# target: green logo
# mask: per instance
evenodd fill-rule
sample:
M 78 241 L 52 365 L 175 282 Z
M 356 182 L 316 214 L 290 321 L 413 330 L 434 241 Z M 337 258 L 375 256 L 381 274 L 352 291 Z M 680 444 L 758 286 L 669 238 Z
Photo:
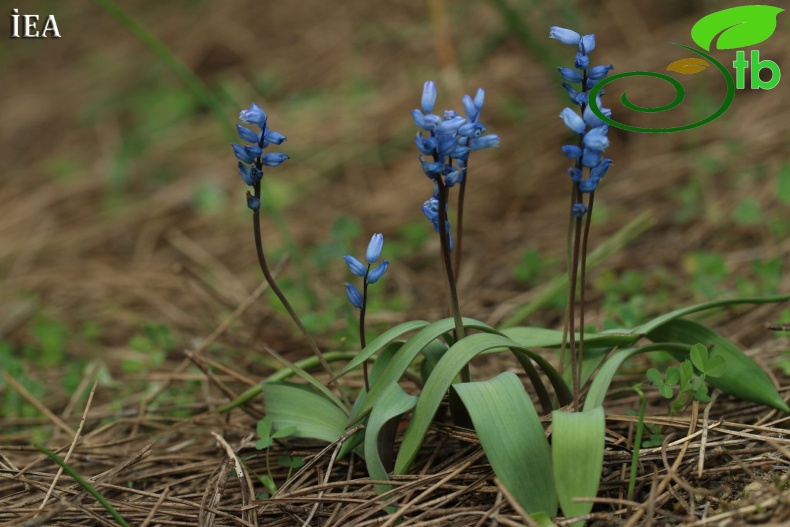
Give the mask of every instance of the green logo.
M 589 100 L 590 109 L 598 118 L 612 126 L 633 132 L 656 133 L 678 132 L 707 124 L 720 116 L 727 110 L 734 100 L 736 89 L 746 89 L 746 70 L 750 69 L 750 89 L 772 89 L 778 85 L 781 75 L 778 65 L 770 60 L 761 60 L 759 50 L 752 50 L 748 60 L 745 51 L 739 50 L 733 63 L 736 74 L 735 79 L 727 68 L 708 54 L 715 40 L 716 49 L 723 50 L 750 47 L 767 40 L 776 30 L 778 14 L 785 10 L 774 6 L 756 5 L 746 5 L 722 10 L 705 16 L 694 25 L 691 31 L 691 38 L 704 51 L 680 44 L 674 44 L 697 55 L 696 57 L 677 60 L 667 67 L 667 71 L 688 75 L 706 71 L 712 64 L 724 77 L 727 91 L 723 102 L 713 114 L 696 122 L 686 125 L 663 128 L 637 127 L 618 122 L 604 115 L 597 104 L 596 98 L 605 86 L 619 79 L 638 76 L 657 78 L 675 87 L 676 95 L 673 101 L 660 107 L 644 107 L 632 103 L 624 91 L 621 96 L 622 105 L 632 110 L 645 113 L 656 113 L 670 110 L 676 107 L 684 100 L 685 90 L 679 81 L 667 74 L 643 71 L 627 72 L 611 76 L 601 81 L 590 91 Z M 770 70 L 770 79 L 765 81 L 759 76 L 762 70 Z

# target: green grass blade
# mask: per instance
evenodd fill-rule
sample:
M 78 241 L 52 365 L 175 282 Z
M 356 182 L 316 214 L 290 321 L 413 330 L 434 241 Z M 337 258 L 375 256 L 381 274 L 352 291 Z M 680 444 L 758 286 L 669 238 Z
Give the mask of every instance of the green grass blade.
M 188 88 L 199 101 L 214 114 L 216 120 L 222 126 L 223 130 L 230 140 L 238 141 L 235 130 L 227 118 L 227 114 L 221 100 L 209 89 L 203 83 L 193 72 L 170 51 L 168 47 L 147 30 L 117 4 L 111 0 L 95 0 L 96 4 L 115 19 L 138 39 L 172 71 Z
M 556 515 L 558 498 L 552 474 L 551 451 L 539 418 L 519 378 L 513 372 L 505 372 L 487 381 L 455 384 L 454 388 L 467 408 L 484 451 L 497 477 L 528 513 L 544 512 L 550 516 Z
M 217 413 L 225 413 L 247 403 L 262 392 L 262 388 L 261 383 L 251 387 L 237 397 L 236 399 L 219 409 Z M 348 361 L 353 359 L 358 354 L 355 352 L 340 352 L 336 351 L 324 353 L 324 358 L 330 363 L 338 361 Z M 264 382 L 277 381 L 284 380 L 297 374 L 289 368 L 285 367 L 280 369 L 268 377 Z M 315 356 L 312 356 L 293 363 L 296 366 L 304 370 L 316 368 L 321 366 L 319 359 Z
M 296 427 L 296 432 L 291 435 L 297 437 L 317 439 L 332 442 L 336 440 L 345 433 L 346 414 L 322 394 L 303 385 L 285 382 L 265 382 L 263 386 L 263 394 L 266 405 L 266 413 L 272 419 L 275 431 L 291 426 Z
M 710 357 L 720 356 L 725 362 L 725 370 L 720 377 L 708 377 L 707 382 L 724 392 L 744 400 L 767 405 L 785 412 L 790 412 L 789 408 L 761 367 L 731 342 L 705 326 L 689 320 L 677 319 L 666 323 L 652 330 L 646 337 L 655 342 L 663 341 L 680 342 L 691 345 L 701 343 L 711 347 Z
M 74 469 L 53 452 L 40 445 L 36 445 L 36 448 L 56 463 L 70 476 L 76 481 L 102 505 L 118 524 L 124 527 L 129 527 L 129 525 L 125 520 L 114 508 L 104 496 Z
M 396 354 L 388 366 L 382 373 L 380 378 L 373 385 L 357 415 L 358 419 L 368 413 L 379 398 L 389 385 L 397 383 L 409 366 L 421 351 L 443 334 L 453 330 L 455 321 L 451 318 L 447 318 L 431 324 L 425 327 L 407 341 Z M 464 317 L 463 322 L 466 329 L 470 329 L 489 332 L 496 331 L 485 323 Z M 506 341 L 513 343 L 510 339 Z
M 389 477 L 381 457 L 379 441 L 382 428 L 392 419 L 396 418 L 412 409 L 416 405 L 417 397 L 412 395 L 406 394 L 398 384 L 393 384 L 388 387 L 381 396 L 379 403 L 371 411 L 365 431 L 364 448 L 364 457 L 369 475 L 373 480 L 388 481 Z M 377 493 L 380 495 L 392 489 L 392 485 L 375 485 Z
M 361 366 L 363 362 L 370 359 L 376 353 L 383 349 L 392 342 L 397 339 L 408 333 L 422 329 L 430 324 L 424 320 L 413 321 L 405 322 L 387 330 L 373 340 L 350 361 L 335 377 L 336 379 L 341 377 Z
M 568 518 L 587 514 L 592 510 L 593 502 L 573 502 L 574 498 L 583 497 L 592 498 L 596 497 L 601 478 L 605 439 L 605 418 L 603 408 L 599 406 L 593 409 L 575 413 L 556 411 L 552 412 L 552 459 L 557 493 L 564 516 Z M 584 521 L 571 524 L 575 527 L 583 526 Z
M 790 300 L 790 294 L 780 295 L 757 297 L 748 297 L 738 298 L 708 302 L 685 307 L 662 315 L 632 330 L 631 333 L 637 335 L 642 335 L 647 334 L 655 330 L 661 326 L 673 320 L 695 313 L 712 309 L 744 304 L 780 303 Z
M 519 348 L 518 344 L 505 336 L 490 334 L 475 334 L 462 339 L 452 346 L 441 359 L 428 379 L 420 395 L 411 421 L 403 440 L 396 462 L 395 473 L 402 474 L 408 471 L 416 456 L 433 419 L 445 394 L 460 371 L 471 359 L 480 354 L 490 350 L 500 351 L 512 347 Z

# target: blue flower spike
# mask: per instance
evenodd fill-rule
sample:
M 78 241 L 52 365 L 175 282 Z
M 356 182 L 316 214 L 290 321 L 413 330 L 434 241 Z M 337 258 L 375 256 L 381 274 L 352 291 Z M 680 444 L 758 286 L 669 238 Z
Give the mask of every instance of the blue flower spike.
M 237 132 L 241 141 L 253 144 L 247 145 L 232 143 L 234 154 L 238 162 L 239 175 L 246 185 L 255 188 L 255 194 L 247 192 L 247 206 L 256 213 L 260 208 L 260 183 L 263 177 L 263 167 L 277 167 L 291 157 L 287 154 L 281 152 L 263 153 L 265 149 L 271 144 L 279 145 L 286 140 L 285 136 L 268 128 L 268 117 L 262 108 L 253 102 L 249 108 L 242 110 L 239 115 L 239 119 L 244 123 L 258 127 L 258 132 L 244 126 L 236 125 Z
M 549 37 L 567 45 L 578 46 L 574 58 L 574 68 L 557 67 L 564 82 L 562 85 L 571 101 L 580 107 L 581 115 L 570 108 L 563 109 L 560 116 L 566 126 L 580 137 L 579 145 L 566 145 L 562 147 L 563 153 L 574 162 L 574 166 L 568 170 L 569 177 L 580 193 L 591 193 L 596 190 L 601 179 L 613 162 L 610 158 L 603 158 L 603 152 L 611 145 L 608 137 L 609 127 L 607 123 L 592 112 L 589 103 L 589 91 L 597 82 L 606 77 L 613 68 L 612 64 L 590 67 L 589 54 L 596 48 L 596 39 L 594 34 L 582 35 L 572 30 L 555 26 L 550 28 Z M 589 209 L 582 203 L 574 203 L 572 210 L 573 217 L 580 218 L 585 216 Z M 611 109 L 602 108 L 600 96 L 594 101 L 605 117 L 611 117 Z M 575 84 L 581 84 L 581 90 L 576 89 Z M 588 178 L 583 176 L 588 170 Z

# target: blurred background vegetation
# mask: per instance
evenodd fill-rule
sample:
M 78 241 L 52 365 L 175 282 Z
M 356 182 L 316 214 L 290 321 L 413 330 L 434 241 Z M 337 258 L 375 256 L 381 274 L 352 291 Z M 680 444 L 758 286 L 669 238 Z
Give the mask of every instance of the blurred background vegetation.
M 55 14 L 62 39 L 2 39 L 0 123 L 0 366 L 44 400 L 73 393 L 89 366 L 110 386 L 123 375 L 131 389 L 150 389 L 160 372 L 211 333 L 260 283 L 247 208 L 229 142 L 238 111 L 254 100 L 268 111 L 271 127 L 290 138 L 280 149 L 293 158 L 264 176 L 265 241 L 272 263 L 289 259 L 280 280 L 325 349 L 355 349 L 357 342 L 342 283 L 348 277 L 342 254 L 362 254 L 372 232 L 384 232 L 390 272 L 374 292 L 368 317 L 374 328 L 408 319 L 445 316 L 437 240 L 419 208 L 432 191 L 418 164 L 410 111 L 418 106 L 424 80 L 438 81 L 438 108 L 461 108 L 461 96 L 483 86 L 487 92 L 483 120 L 502 140 L 500 148 L 475 154 L 469 176 L 464 264 L 459 283 L 463 314 L 494 322 L 506 319 L 563 271 L 569 183 L 560 147 L 570 136 L 557 114 L 568 104 L 556 66 L 572 64 L 573 50 L 547 38 L 551 24 L 598 34 L 593 64 L 615 64 L 616 71 L 659 71 L 685 54 L 669 41 L 690 44 L 689 29 L 702 15 L 743 2 L 616 0 L 394 0 L 390 2 L 304 0 L 299 2 L 140 0 L 123 8 L 191 70 L 219 104 L 217 112 L 134 35 L 95 3 L 35 0 L 19 6 L 20 13 Z M 635 134 L 613 129 L 609 155 L 616 161 L 599 190 L 590 245 L 594 248 L 644 211 L 652 215 L 653 226 L 591 271 L 588 322 L 598 327 L 638 323 L 650 315 L 687 303 L 737 294 L 764 294 L 789 290 L 790 124 L 787 80 L 771 91 L 740 90 L 730 111 L 709 125 L 679 134 Z M 255 303 L 211 348 L 216 358 L 254 375 L 267 371 L 261 342 L 294 359 L 310 353 L 275 300 Z M 725 88 L 713 73 L 685 80 L 689 98 L 672 117 L 629 113 L 630 123 L 645 125 L 697 120 L 718 106 Z M 731 319 L 725 333 L 746 346 L 771 340 L 765 323 L 790 320 L 784 308 L 767 306 Z M 760 45 L 761 56 L 790 68 L 790 19 L 784 14 L 773 37 Z M 639 104 L 663 104 L 675 95 L 667 86 L 634 80 L 628 94 Z M 526 321 L 560 327 L 562 295 L 549 295 Z M 0 378 L 0 416 L 36 416 Z M 617 90 L 604 100 L 621 117 L 624 113 Z M 714 53 L 725 65 L 732 61 L 730 52 Z

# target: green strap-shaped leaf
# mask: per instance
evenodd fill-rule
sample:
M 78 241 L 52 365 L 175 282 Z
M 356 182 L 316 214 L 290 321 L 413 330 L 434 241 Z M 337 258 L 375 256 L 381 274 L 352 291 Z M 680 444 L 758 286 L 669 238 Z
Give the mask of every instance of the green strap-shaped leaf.
M 556 515 L 558 502 L 552 470 L 551 452 L 538 416 L 519 378 L 513 372 L 505 372 L 487 381 L 455 384 L 454 388 L 462 400 L 470 415 L 482 447 L 497 477 L 528 513 L 542 512 L 552 516 Z
M 790 300 L 790 294 L 759 297 L 750 297 L 738 298 L 708 302 L 681 308 L 671 312 L 661 315 L 650 321 L 632 330 L 631 333 L 635 335 L 643 335 L 652 331 L 670 321 L 676 319 L 695 313 L 717 308 L 725 307 L 743 304 L 781 303 Z
M 364 457 L 369 475 L 373 480 L 388 481 L 389 477 L 381 457 L 379 446 L 379 436 L 382 429 L 390 420 L 396 418 L 412 409 L 416 405 L 417 397 L 405 393 L 398 383 L 388 387 L 381 396 L 379 403 L 371 410 L 365 430 L 364 449 Z M 380 495 L 392 489 L 392 485 L 375 485 L 377 493 Z
M 344 435 L 347 417 L 344 412 L 320 393 L 306 386 L 287 382 L 264 382 L 262 386 L 267 415 L 272 419 L 274 429 L 278 430 L 291 426 L 297 429 L 291 436 L 316 439 L 332 442 Z
M 506 335 L 523 346 L 529 348 L 558 348 L 562 346 L 563 338 L 563 331 L 534 327 L 516 327 L 503 330 L 502 333 Z M 620 346 L 631 346 L 640 338 L 632 333 L 619 333 L 595 334 L 585 334 L 585 346 L 602 348 Z M 577 343 L 580 338 L 580 334 L 576 333 Z
M 701 343 L 710 348 L 709 358 L 720 357 L 725 361 L 724 371 L 720 376 L 706 378 L 709 383 L 727 393 L 741 399 L 767 405 L 789 413 L 790 409 L 779 394 L 771 381 L 759 365 L 728 340 L 702 325 L 689 320 L 678 319 L 659 326 L 646 335 L 653 342 L 679 342 L 691 345 Z
M 356 357 L 352 360 L 337 374 L 335 378 L 341 377 L 359 367 L 365 361 L 395 340 L 406 334 L 423 328 L 429 325 L 429 322 L 419 320 L 417 321 L 411 321 L 400 324 L 384 332 L 372 341 L 362 350 L 358 353 Z
M 359 410 L 356 414 L 356 421 L 367 414 L 387 387 L 399 381 L 403 374 L 421 351 L 432 342 L 444 334 L 455 329 L 453 318 L 448 318 L 430 324 L 411 337 L 407 341 L 396 354 L 382 373 L 376 383 L 372 385 L 370 390 Z M 473 319 L 463 318 L 464 328 L 490 332 L 496 332 L 493 328 L 482 322 Z M 349 426 L 355 423 L 350 419 Z
M 568 389 L 557 372 L 539 355 L 521 346 L 510 338 L 495 334 L 475 334 L 464 338 L 449 348 L 436 366 L 426 383 L 420 395 L 410 424 L 405 435 L 396 461 L 395 472 L 401 474 L 407 472 L 415 459 L 424 438 L 445 394 L 464 365 L 477 355 L 502 351 L 508 349 L 524 353 L 537 362 L 553 383 L 557 383 L 555 390 L 562 387 L 567 394 Z
M 556 411 L 552 412 L 552 457 L 555 481 L 559 502 L 565 517 L 573 517 L 588 514 L 593 508 L 593 502 L 576 502 L 572 499 L 581 497 L 592 498 L 596 497 L 601 477 L 605 439 L 605 418 L 603 408 L 598 407 L 593 409 L 574 413 Z M 572 525 L 579 527 L 585 523 L 581 521 Z
M 772 6 L 762 5 L 747 5 L 722 10 L 709 14 L 698 21 L 691 30 L 691 36 L 695 43 L 702 48 L 709 52 L 715 36 L 720 35 L 716 43 L 716 49 L 732 49 L 750 47 L 765 41 L 775 32 L 777 25 L 777 17 L 784 9 Z
M 603 402 L 609 390 L 610 385 L 617 371 L 626 360 L 639 353 L 650 351 L 663 351 L 684 353 L 688 354 L 690 347 L 689 345 L 670 343 L 663 343 L 659 344 L 652 344 L 638 348 L 618 350 L 610 356 L 608 358 L 601 367 L 592 382 L 584 403 L 584 410 L 587 411 L 598 407 L 602 407 Z

